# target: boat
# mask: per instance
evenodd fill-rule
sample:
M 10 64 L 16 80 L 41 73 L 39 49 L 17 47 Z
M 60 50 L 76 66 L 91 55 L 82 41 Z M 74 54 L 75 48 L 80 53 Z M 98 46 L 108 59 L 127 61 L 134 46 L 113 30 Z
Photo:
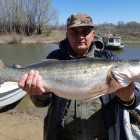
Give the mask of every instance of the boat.
M 104 45 L 104 49 L 110 50 L 114 50 L 121 49 L 124 47 L 124 44 L 123 44 L 120 36 L 116 36 L 111 34 L 108 36 L 106 36 L 102 37 L 102 38 Z
M 9 82 L 5 82 L 1 84 L 0 85 L 0 109 L 1 109 L 9 105 L 14 103 L 19 100 L 26 95 L 26 92 L 24 91 L 20 88 L 19 87 L 17 83 L 18 82 L 14 82 L 8 81 Z

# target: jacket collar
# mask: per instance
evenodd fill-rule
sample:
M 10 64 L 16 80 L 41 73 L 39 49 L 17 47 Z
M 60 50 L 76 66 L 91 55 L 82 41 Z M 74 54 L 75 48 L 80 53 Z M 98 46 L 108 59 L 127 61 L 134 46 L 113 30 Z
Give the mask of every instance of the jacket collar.
M 75 52 L 73 51 L 67 38 L 66 38 L 60 42 L 59 47 L 62 53 L 69 56 L 71 58 L 76 58 L 77 56 Z M 88 52 L 88 53 L 85 55 L 90 57 L 90 56 L 94 57 L 94 51 L 96 50 L 100 50 L 97 48 L 96 47 L 94 42 L 92 42 Z

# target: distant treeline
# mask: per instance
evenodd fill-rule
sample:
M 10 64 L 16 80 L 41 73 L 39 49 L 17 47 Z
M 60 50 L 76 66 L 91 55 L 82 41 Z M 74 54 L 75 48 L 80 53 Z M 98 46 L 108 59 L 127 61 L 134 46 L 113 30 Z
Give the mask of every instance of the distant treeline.
M 100 34 L 108 33 L 109 35 L 109 33 L 114 34 L 128 34 L 135 35 L 139 34 L 140 36 L 140 23 L 134 21 L 125 23 L 123 21 L 119 21 L 117 24 L 107 23 L 106 23 L 95 25 L 95 29 L 97 34 L 99 33 Z M 62 25 L 58 27 L 62 30 L 66 30 L 66 26 L 64 25 Z
M 38 34 L 41 34 L 44 27 L 49 27 L 46 25 L 50 25 L 53 21 L 53 24 L 57 23 L 57 13 L 53 8 L 51 4 L 51 0 L 0 0 L 0 34 L 10 33 L 13 32 L 25 34 L 30 35 L 35 32 Z
M 102 33 L 110 33 L 108 32 L 115 34 L 125 34 L 138 35 L 136 34 L 140 35 L 140 23 L 134 21 L 125 23 L 123 21 L 119 21 L 117 24 L 107 23 L 97 25 L 96 28 L 97 32 Z

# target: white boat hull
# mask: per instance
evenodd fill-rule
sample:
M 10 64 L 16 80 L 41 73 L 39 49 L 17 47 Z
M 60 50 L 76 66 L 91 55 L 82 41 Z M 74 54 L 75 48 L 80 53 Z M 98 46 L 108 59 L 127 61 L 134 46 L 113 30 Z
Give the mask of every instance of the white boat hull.
M 22 97 L 26 95 L 26 92 L 19 88 L 17 83 L 15 82 L 4 82 L 4 83 L 0 85 L 0 109 L 17 101 L 21 99 Z
M 121 41 L 121 37 L 109 35 L 110 36 L 102 37 L 105 48 L 106 49 L 112 50 L 121 49 L 125 46 L 124 45 Z

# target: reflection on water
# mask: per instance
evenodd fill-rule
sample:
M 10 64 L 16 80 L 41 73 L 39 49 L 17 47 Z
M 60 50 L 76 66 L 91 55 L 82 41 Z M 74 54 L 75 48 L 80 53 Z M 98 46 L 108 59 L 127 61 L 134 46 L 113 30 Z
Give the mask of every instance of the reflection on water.
M 6 64 L 11 65 L 14 63 L 21 64 L 19 65 L 24 65 L 39 61 L 45 59 L 48 53 L 53 50 L 59 47 L 58 46 L 57 44 L 40 44 L 42 45 L 30 44 L 26 45 L 20 44 L 0 44 L 0 59 L 2 59 Z

